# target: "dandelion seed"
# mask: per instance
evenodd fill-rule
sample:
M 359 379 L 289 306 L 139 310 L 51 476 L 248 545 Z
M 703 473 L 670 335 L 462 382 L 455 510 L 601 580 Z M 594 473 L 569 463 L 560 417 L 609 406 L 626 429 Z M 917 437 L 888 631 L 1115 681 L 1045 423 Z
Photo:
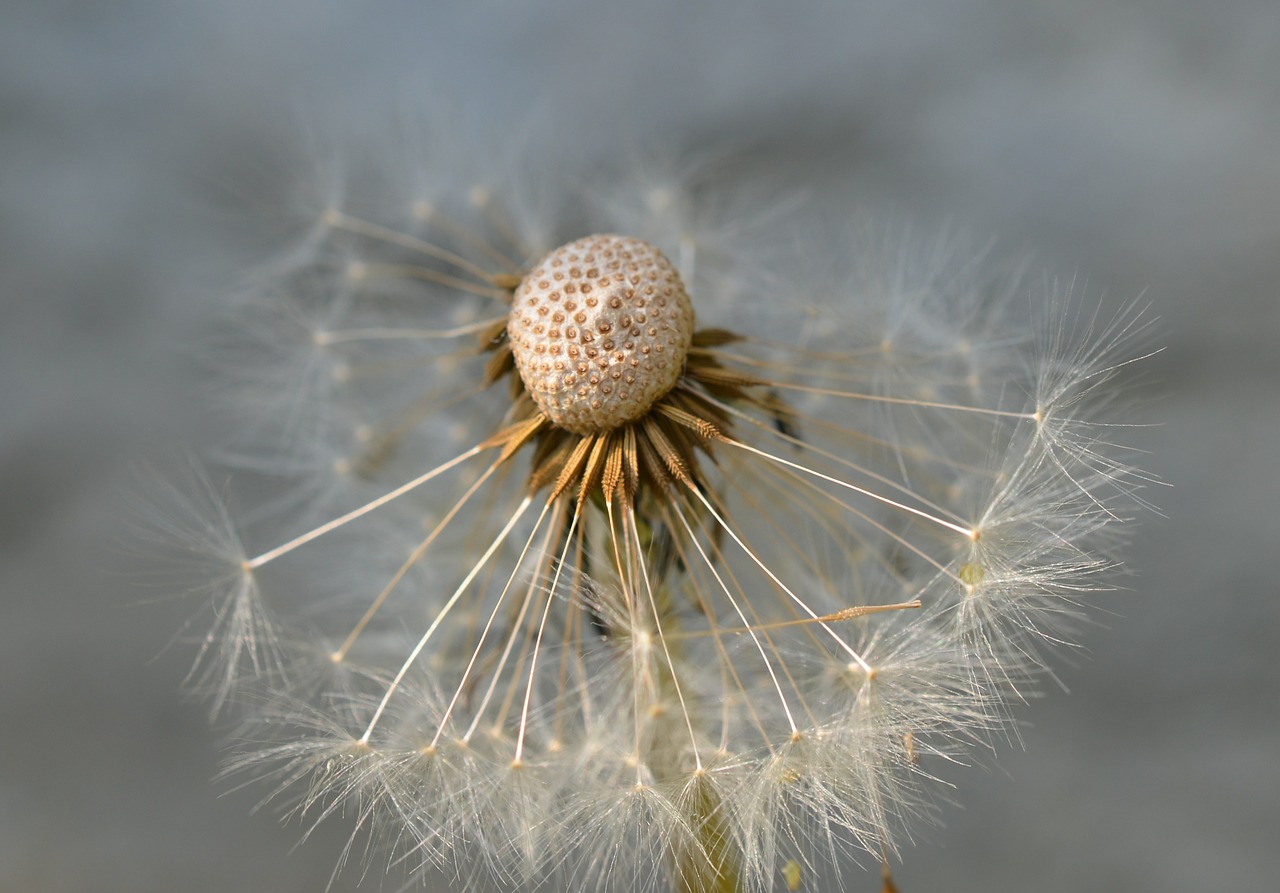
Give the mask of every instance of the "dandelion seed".
M 786 862 L 783 868 L 783 876 L 788 890 L 794 892 L 800 890 L 803 880 L 803 873 L 799 862 L 793 859 Z
M 1059 336 L 1039 360 L 1000 299 L 962 279 L 904 283 L 902 275 L 835 290 L 801 264 L 768 280 L 733 243 L 740 219 L 711 234 L 678 184 L 650 184 L 564 218 L 598 218 L 599 225 L 548 244 L 530 234 L 557 231 L 554 221 L 527 227 L 515 186 L 480 178 L 448 195 L 412 196 L 383 222 L 330 206 L 306 236 L 315 253 L 276 270 L 256 299 L 296 309 L 246 315 L 294 325 L 297 356 L 268 364 L 266 415 L 251 430 L 284 455 L 257 466 L 307 481 L 313 511 L 302 498 L 273 501 L 289 530 L 253 557 L 233 549 L 229 605 L 271 603 L 288 635 L 270 637 L 284 674 L 241 659 L 265 637 L 263 621 L 221 613 L 210 640 L 223 662 L 214 695 L 269 706 L 246 712 L 246 747 L 231 772 L 274 779 L 273 794 L 319 820 L 353 805 L 358 822 L 413 870 L 487 871 L 498 884 L 707 893 L 802 886 L 811 865 L 838 865 L 848 849 L 887 865 L 898 829 L 926 808 L 931 773 L 1004 726 L 1006 701 L 1026 687 L 1061 619 L 1109 564 L 1109 532 L 1141 483 L 1087 414 L 1138 327 L 1128 316 L 1081 343 Z M 805 308 L 832 296 L 829 323 Z M 332 568 L 367 564 L 334 587 Z M 278 590 L 257 578 L 286 567 Z M 782 282 L 805 304 L 779 300 Z

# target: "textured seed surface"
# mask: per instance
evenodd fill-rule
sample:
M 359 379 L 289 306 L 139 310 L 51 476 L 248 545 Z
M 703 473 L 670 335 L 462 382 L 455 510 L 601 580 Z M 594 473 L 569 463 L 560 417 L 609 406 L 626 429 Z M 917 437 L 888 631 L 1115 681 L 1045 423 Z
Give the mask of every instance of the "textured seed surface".
M 642 240 L 616 235 L 592 235 L 560 247 L 538 262 L 517 288 L 508 322 L 508 332 L 518 371 L 530 396 L 554 424 L 579 434 L 610 430 L 642 417 L 654 403 L 672 389 L 682 372 L 694 329 L 694 309 L 677 271 L 657 249 Z

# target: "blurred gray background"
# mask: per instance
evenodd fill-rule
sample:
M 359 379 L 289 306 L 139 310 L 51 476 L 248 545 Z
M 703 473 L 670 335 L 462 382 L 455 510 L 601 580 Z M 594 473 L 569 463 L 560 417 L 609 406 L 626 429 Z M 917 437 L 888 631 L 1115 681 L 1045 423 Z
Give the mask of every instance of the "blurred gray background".
M 815 197 L 810 213 L 838 216 L 884 207 L 925 233 L 953 223 L 983 234 L 1116 301 L 1145 294 L 1161 321 L 1165 352 L 1150 362 L 1140 419 L 1165 423 L 1140 434 L 1150 469 L 1175 486 L 1152 495 L 1168 517 L 1148 519 L 1129 555 L 1137 575 L 1085 641 L 1088 653 L 1061 674 L 1070 688 L 1024 710 L 1026 751 L 1007 747 L 991 767 L 955 774 L 960 788 L 941 828 L 923 830 L 897 874 L 903 893 L 1263 890 L 1280 883 L 1280 573 L 1280 464 L 1280 6 L 1272 0 L 888 2 L 871 5 L 769 2 L 385 3 L 8 0 L 0 5 L 0 891 L 322 891 L 345 833 L 339 822 L 293 853 L 299 830 L 249 812 L 254 796 L 215 788 L 219 736 L 178 689 L 190 653 L 160 653 L 190 611 L 184 604 L 140 604 L 118 533 L 134 460 L 198 449 L 197 368 L 182 348 L 216 301 L 218 283 L 258 246 L 217 212 L 209 186 L 234 182 L 243 159 L 270 152 L 270 110 L 322 117 L 366 104 L 441 97 L 496 122 L 591 112 L 587 149 L 606 154 L 617 138 L 654 135 L 675 146 L 746 146 L 753 161 Z M 395 885 L 347 871 L 333 890 Z M 871 871 L 855 889 L 879 889 Z

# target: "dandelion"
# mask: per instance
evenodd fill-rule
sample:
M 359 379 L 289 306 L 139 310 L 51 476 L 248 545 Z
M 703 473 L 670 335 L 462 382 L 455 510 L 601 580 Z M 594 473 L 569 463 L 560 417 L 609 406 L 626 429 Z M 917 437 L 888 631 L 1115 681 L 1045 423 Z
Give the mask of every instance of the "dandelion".
M 688 176 L 655 181 L 616 176 L 580 201 L 537 202 L 519 182 L 434 170 L 388 204 L 326 197 L 293 252 L 259 276 L 235 310 L 247 337 L 229 365 L 244 419 L 222 455 L 240 467 L 262 505 L 245 523 L 268 542 L 255 552 L 219 524 L 225 583 L 206 674 L 218 701 L 240 700 L 246 729 L 229 770 L 316 820 L 342 813 L 391 862 L 507 887 L 670 890 L 682 893 L 811 888 L 857 850 L 887 868 L 912 820 L 928 812 L 935 775 L 1007 729 L 1008 706 L 1032 685 L 1051 646 L 1112 564 L 1113 532 L 1143 482 L 1100 426 L 1112 378 L 1143 328 L 1135 314 L 1073 321 L 1051 293 L 1039 330 L 1017 312 L 1028 286 L 1020 276 L 981 278 L 988 261 L 857 250 L 844 274 L 768 254 L 790 241 L 769 215 L 707 214 Z

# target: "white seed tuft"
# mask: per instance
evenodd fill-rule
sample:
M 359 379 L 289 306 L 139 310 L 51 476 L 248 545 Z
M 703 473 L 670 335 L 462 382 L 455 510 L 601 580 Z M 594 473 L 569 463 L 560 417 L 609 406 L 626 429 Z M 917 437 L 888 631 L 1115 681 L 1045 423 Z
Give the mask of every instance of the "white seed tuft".
M 655 247 L 636 238 L 599 233 L 561 246 L 536 263 L 516 291 L 507 327 L 518 372 L 531 397 L 555 425 L 581 435 L 610 430 L 640 418 L 674 387 L 681 373 L 692 339 L 695 319 L 691 301 L 676 269 Z

